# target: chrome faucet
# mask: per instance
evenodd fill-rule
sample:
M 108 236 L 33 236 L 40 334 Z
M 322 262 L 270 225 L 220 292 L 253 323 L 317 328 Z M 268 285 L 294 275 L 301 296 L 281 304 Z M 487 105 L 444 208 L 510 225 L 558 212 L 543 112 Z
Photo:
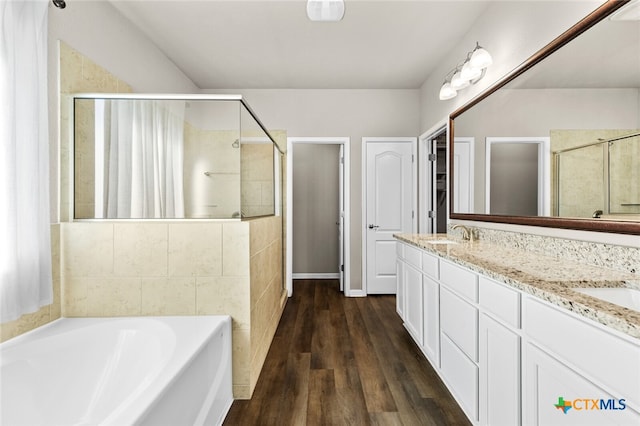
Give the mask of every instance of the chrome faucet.
M 462 238 L 463 240 L 473 242 L 474 240 L 474 235 L 472 230 L 471 230 L 466 226 L 458 224 L 454 224 L 451 228 L 452 230 L 461 229 L 462 231 Z

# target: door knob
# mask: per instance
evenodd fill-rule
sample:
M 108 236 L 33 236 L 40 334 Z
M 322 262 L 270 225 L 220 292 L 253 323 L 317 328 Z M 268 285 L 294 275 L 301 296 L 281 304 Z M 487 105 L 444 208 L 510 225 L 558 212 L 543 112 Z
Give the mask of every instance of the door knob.
M 380 227 L 377 225 L 369 224 L 368 227 L 370 229 L 376 229 Z

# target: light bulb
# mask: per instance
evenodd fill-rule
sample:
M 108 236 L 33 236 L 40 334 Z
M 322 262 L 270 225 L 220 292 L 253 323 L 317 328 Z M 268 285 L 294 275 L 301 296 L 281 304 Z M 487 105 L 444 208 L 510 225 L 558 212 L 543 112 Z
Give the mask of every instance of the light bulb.
M 457 96 L 457 91 L 450 86 L 452 85 L 448 82 L 445 82 L 442 86 L 439 93 L 439 99 L 442 100 L 446 100 L 451 99 Z
M 477 45 L 473 52 L 469 61 L 470 65 L 473 67 L 481 70 L 489 66 L 493 63 L 492 58 L 488 51 L 478 45 Z
M 470 60 L 466 60 L 461 70 L 461 78 L 464 80 L 474 80 L 481 76 L 482 72 L 482 69 L 474 67 L 470 64 Z
M 459 70 L 454 73 L 454 74 L 451 80 L 451 86 L 455 91 L 460 90 L 465 88 L 469 86 L 470 84 L 469 80 L 462 79 L 462 75 L 460 70 Z
M 345 6 L 343 0 L 308 0 L 307 5 L 307 16 L 311 21 L 332 22 L 340 21 L 344 17 Z

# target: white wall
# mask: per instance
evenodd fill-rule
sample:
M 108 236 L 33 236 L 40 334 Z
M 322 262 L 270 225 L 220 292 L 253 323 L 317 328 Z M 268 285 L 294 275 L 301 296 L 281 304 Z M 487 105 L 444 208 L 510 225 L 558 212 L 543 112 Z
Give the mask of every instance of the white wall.
M 491 2 L 489 6 L 458 44 L 426 80 L 421 89 L 421 130 L 425 131 L 506 75 L 527 59 L 534 53 L 546 45 L 604 2 L 596 1 L 577 0 L 562 2 L 532 1 L 509 1 Z M 486 76 L 478 83 L 460 92 L 457 97 L 447 101 L 439 101 L 438 94 L 446 74 L 465 58 L 467 53 L 475 47 L 476 40 L 491 53 L 494 63 L 487 70 Z
M 206 90 L 205 93 L 240 93 L 245 97 L 267 128 L 286 130 L 289 137 L 351 137 L 351 152 L 351 251 L 350 256 L 351 274 L 351 289 L 360 289 L 362 284 L 362 254 L 361 250 L 362 226 L 361 220 L 362 198 L 361 138 L 365 136 L 417 136 L 419 132 L 419 90 L 305 90 L 293 89 L 271 90 L 239 89 L 237 90 Z
M 49 35 L 48 66 L 51 173 L 51 211 L 52 223 L 59 220 L 58 208 L 59 174 L 58 162 L 59 150 L 59 82 L 58 66 L 59 62 L 58 43 L 62 41 L 89 58 L 131 86 L 135 92 L 176 93 L 198 93 L 200 89 L 179 69 L 141 32 L 118 12 L 108 1 L 70 1 L 63 10 L 51 6 L 49 10 Z

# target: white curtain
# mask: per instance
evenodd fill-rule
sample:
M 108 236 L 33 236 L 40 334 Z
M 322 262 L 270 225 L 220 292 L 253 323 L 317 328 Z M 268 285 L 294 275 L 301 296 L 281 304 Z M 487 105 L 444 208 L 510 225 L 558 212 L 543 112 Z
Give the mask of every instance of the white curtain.
M 47 0 L 0 0 L 0 254 L 0 323 L 19 318 L 22 314 L 37 311 L 40 307 L 52 303 L 52 286 L 49 197 L 49 153 L 47 111 Z
M 176 101 L 134 100 L 112 100 L 109 108 L 104 108 L 105 120 L 105 168 L 103 200 L 106 218 L 184 218 L 183 167 L 184 123 L 185 102 Z

